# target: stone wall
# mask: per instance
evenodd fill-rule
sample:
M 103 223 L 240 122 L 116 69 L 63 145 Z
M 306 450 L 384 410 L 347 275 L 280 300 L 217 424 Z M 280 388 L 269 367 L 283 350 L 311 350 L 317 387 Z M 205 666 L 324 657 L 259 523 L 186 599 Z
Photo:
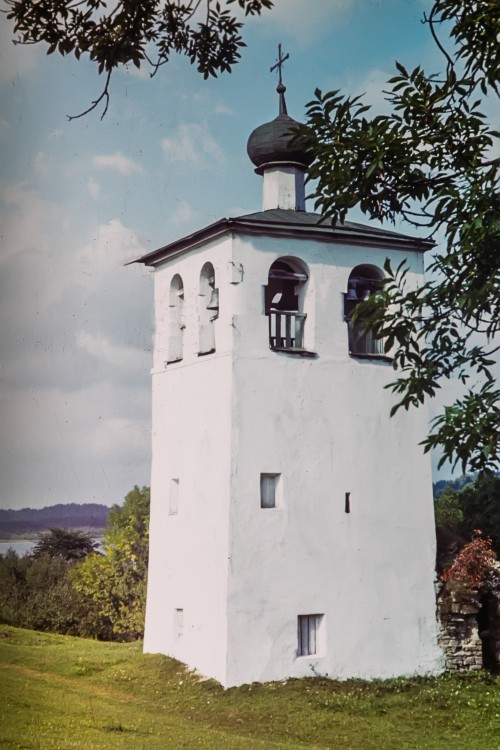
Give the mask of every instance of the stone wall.
M 477 616 L 481 608 L 481 604 L 478 592 L 466 589 L 453 582 L 448 582 L 442 585 L 437 598 L 440 627 L 438 639 L 444 655 L 446 671 L 463 671 L 478 670 L 482 668 L 482 643 L 479 633 Z
M 437 595 L 437 602 L 440 625 L 439 642 L 444 654 L 446 671 L 463 671 L 478 670 L 484 667 L 500 673 L 500 563 L 497 562 L 482 585 L 481 591 L 471 590 L 454 581 L 439 584 Z

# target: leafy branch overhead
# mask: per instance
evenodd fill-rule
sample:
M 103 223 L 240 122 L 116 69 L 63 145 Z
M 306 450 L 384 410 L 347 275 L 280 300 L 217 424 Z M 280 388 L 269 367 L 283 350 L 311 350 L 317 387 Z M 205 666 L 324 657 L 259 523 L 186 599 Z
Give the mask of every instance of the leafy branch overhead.
M 499 468 L 500 391 L 493 375 L 499 345 L 495 340 L 500 328 L 500 197 L 498 181 L 500 173 L 500 133 L 488 125 L 481 100 L 487 95 L 497 102 L 500 94 L 500 5 L 495 0 L 436 0 L 425 21 L 443 56 L 443 73 L 429 75 L 420 66 L 410 71 L 397 62 L 397 74 L 389 80 L 386 95 L 392 114 L 371 116 L 361 97 L 349 98 L 336 91 L 324 94 L 317 89 L 315 99 L 308 106 L 308 121 L 304 132 L 316 157 L 308 175 L 316 184 L 312 195 L 325 220 L 343 221 L 349 209 L 357 206 L 371 219 L 405 222 L 443 244 L 433 256 L 425 286 L 416 290 L 406 263 L 394 269 L 386 262 L 386 278 L 381 291 L 358 307 L 356 316 L 384 342 L 386 352 L 391 354 L 398 378 L 389 386 L 398 397 L 393 412 L 422 404 L 426 397 L 433 397 L 446 379 L 457 378 L 465 393 L 434 420 L 431 433 L 424 442 L 424 449 L 441 448 L 443 462 L 449 460 L 471 470 L 488 471 Z
M 132 64 L 139 68 L 147 64 L 153 77 L 174 53 L 187 56 L 204 78 L 226 72 L 239 60 L 241 50 L 245 44 L 240 34 L 243 24 L 236 15 L 237 7 L 244 11 L 245 16 L 257 15 L 273 6 L 273 0 L 226 0 L 222 3 L 211 0 L 120 0 L 108 3 L 103 0 L 2 0 L 8 6 L 7 17 L 13 19 L 17 43 L 24 44 L 46 43 L 48 54 L 56 52 L 62 55 L 74 54 L 77 59 L 86 54 L 97 64 L 99 73 L 106 77 L 102 94 L 84 111 L 75 117 L 81 117 L 102 104 L 104 117 L 109 103 L 109 87 L 112 73 L 118 67 Z

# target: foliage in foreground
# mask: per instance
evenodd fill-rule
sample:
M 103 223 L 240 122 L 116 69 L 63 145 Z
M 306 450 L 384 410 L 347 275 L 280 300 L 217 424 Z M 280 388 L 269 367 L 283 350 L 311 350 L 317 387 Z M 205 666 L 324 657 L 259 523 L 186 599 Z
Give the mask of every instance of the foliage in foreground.
M 45 554 L 52 558 L 59 558 L 67 562 L 71 562 L 82 560 L 92 552 L 96 551 L 99 545 L 94 540 L 90 534 L 76 530 L 55 527 L 46 532 L 41 534 L 32 552 L 33 557 L 39 557 Z
M 484 583 L 488 575 L 493 571 L 496 558 L 495 552 L 492 549 L 492 543 L 490 539 L 482 536 L 481 531 L 474 531 L 473 539 L 462 548 L 456 556 L 451 566 L 443 573 L 441 577 L 443 581 L 454 581 L 463 585 L 470 589 L 480 589 Z
M 45 552 L 36 556 L 27 555 L 21 558 L 12 549 L 0 557 L 0 622 L 45 631 L 76 635 L 97 635 L 94 609 L 74 590 L 68 573 L 73 565 L 60 557 L 52 557 Z
M 12 550 L 0 556 L 0 622 L 43 631 L 99 638 L 104 640 L 137 638 L 143 634 L 148 552 L 149 488 L 135 488 L 126 496 L 123 506 L 114 505 L 109 511 L 108 524 L 102 545 L 105 555 L 96 551 L 97 545 L 88 534 L 68 529 L 53 529 L 41 536 L 31 555 L 20 557 Z
M 103 92 L 82 115 L 86 114 L 103 102 L 103 117 L 106 113 L 109 101 L 109 86 L 112 72 L 119 67 L 133 64 L 138 68 L 148 64 L 152 78 L 173 54 L 185 55 L 205 78 L 230 70 L 240 57 L 240 49 L 246 45 L 240 35 L 243 24 L 238 18 L 235 4 L 244 11 L 246 16 L 258 14 L 274 5 L 272 0 L 227 0 L 215 3 L 210 0 L 186 0 L 180 3 L 173 0 L 149 0 L 143 3 L 132 0 L 119 0 L 108 4 L 102 0 L 3 0 L 7 8 L 7 17 L 13 19 L 18 44 L 46 43 L 48 54 L 56 52 L 63 56 L 73 53 L 77 59 L 88 54 L 90 60 L 96 63 L 99 74 L 106 74 Z
M 492 471 L 500 469 L 500 390 L 494 376 L 494 356 L 498 349 L 493 337 L 500 331 L 500 206 L 498 149 L 500 133 L 489 126 L 481 109 L 481 97 L 500 98 L 500 3 L 490 0 L 435 0 L 425 20 L 442 56 L 444 72 L 429 75 L 419 66 L 409 71 L 397 62 L 397 74 L 388 82 L 386 96 L 392 110 L 390 115 L 370 116 L 360 97 L 349 98 L 336 91 L 316 94 L 316 99 L 309 104 L 305 132 L 316 158 L 308 174 L 317 183 L 313 193 L 324 220 L 343 221 L 349 209 L 357 206 L 371 219 L 405 222 L 419 229 L 426 228 L 431 238 L 444 236 L 444 248 L 435 254 L 425 285 L 416 290 L 404 262 L 394 269 L 386 260 L 386 280 L 382 290 L 357 307 L 357 320 L 385 340 L 385 351 L 391 354 L 398 378 L 389 386 L 398 398 L 393 409 L 418 407 L 452 377 L 463 383 L 464 393 L 434 420 L 432 431 L 424 442 L 424 449 L 440 448 L 443 461 L 459 462 L 463 470 Z
M 165 657 L 140 654 L 141 644 L 106 643 L 4 628 L 0 630 L 0 658 L 2 673 L 0 696 L 7 709 L 0 730 L 0 746 L 7 748 L 30 747 L 42 749 L 87 750 L 115 748 L 178 750 L 200 747 L 209 750 L 250 750 L 260 748 L 347 750 L 401 750 L 420 747 L 436 750 L 498 750 L 498 724 L 500 713 L 500 679 L 487 673 L 368 682 L 353 680 L 339 682 L 315 678 L 262 685 L 254 684 L 224 691 L 216 682 L 198 679 L 177 662 Z
M 90 555 L 80 564 L 71 570 L 71 579 L 75 588 L 97 613 L 104 626 L 109 625 L 110 637 L 125 638 L 135 638 L 143 636 L 145 611 L 148 556 L 150 492 L 148 487 L 140 488 L 136 486 L 127 495 L 122 506 L 114 504 L 110 511 L 102 545 L 105 555 Z
M 461 489 L 456 490 L 449 486 L 435 498 L 435 509 L 436 525 L 439 530 L 446 532 L 448 536 L 456 540 L 461 544 L 471 539 L 476 529 L 480 529 L 486 537 L 492 538 L 493 549 L 500 559 L 500 476 L 482 477 L 478 480 L 464 483 Z

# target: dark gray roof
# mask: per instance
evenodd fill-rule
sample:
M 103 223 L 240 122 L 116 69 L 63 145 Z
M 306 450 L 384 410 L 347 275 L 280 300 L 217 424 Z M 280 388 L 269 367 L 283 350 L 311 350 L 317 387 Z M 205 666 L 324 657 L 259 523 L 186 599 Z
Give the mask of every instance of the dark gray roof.
M 311 164 L 314 158 L 312 153 L 308 152 L 305 140 L 293 132 L 300 124 L 286 114 L 280 114 L 277 118 L 256 128 L 249 137 L 247 145 L 247 152 L 250 159 L 257 168 L 255 172 L 262 174 L 264 169 L 274 163 L 295 163 L 305 168 Z
M 422 252 L 432 248 L 434 242 L 379 228 L 348 221 L 333 228 L 329 222 L 320 223 L 321 215 L 316 213 L 279 209 L 273 209 L 231 218 L 223 218 L 208 226 L 132 261 L 155 267 L 166 259 L 187 251 L 207 241 L 231 232 L 241 234 L 264 234 L 283 237 L 300 237 L 329 242 L 335 244 L 348 244 Z

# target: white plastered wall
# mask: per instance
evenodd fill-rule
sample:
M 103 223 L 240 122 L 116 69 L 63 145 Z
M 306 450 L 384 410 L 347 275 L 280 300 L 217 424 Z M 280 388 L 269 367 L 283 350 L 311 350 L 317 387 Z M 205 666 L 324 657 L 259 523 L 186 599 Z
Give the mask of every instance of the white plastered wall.
M 352 267 L 366 263 L 382 266 L 386 256 L 399 263 L 401 252 L 267 237 L 225 238 L 168 261 L 155 271 L 156 333 L 153 378 L 153 453 L 151 535 L 145 651 L 167 653 L 227 685 L 320 673 L 335 677 L 377 677 L 439 671 L 433 584 L 434 546 L 430 464 L 417 445 L 428 427 L 424 408 L 389 420 L 390 394 L 382 388 L 394 376 L 390 364 L 349 358 L 342 297 Z M 279 257 L 300 258 L 310 269 L 304 308 L 307 315 L 304 346 L 318 355 L 314 360 L 269 351 L 263 289 L 271 263 Z M 214 265 L 221 307 L 216 326 L 217 352 L 199 358 L 197 341 L 199 273 L 206 260 Z M 184 359 L 165 367 L 169 285 L 174 273 L 181 273 L 184 286 Z M 323 652 L 315 657 L 296 657 L 298 614 L 323 614 Z M 275 509 L 260 509 L 259 480 L 261 472 L 282 474 L 283 507 Z M 172 478 L 179 479 L 179 511 L 169 516 L 169 489 Z M 412 277 L 415 282 L 422 272 L 422 257 L 411 254 Z M 175 612 L 183 609 L 183 633 L 179 636 Z M 344 513 L 345 492 L 350 492 L 351 514 Z
M 232 293 L 230 255 L 231 241 L 227 238 L 215 241 L 164 263 L 155 270 L 155 307 L 156 327 L 153 370 L 152 441 L 153 445 L 149 575 L 144 651 L 169 654 L 205 674 L 226 682 L 226 642 L 228 538 L 230 475 L 231 403 Z M 215 323 L 217 348 L 214 354 L 198 357 L 199 303 L 199 279 L 202 266 L 207 260 L 214 265 L 215 283 L 220 295 L 220 314 Z M 171 279 L 175 273 L 180 273 L 184 286 L 184 349 L 182 361 L 166 365 L 168 340 L 168 304 Z M 179 479 L 179 506 L 176 514 L 170 514 L 169 493 L 172 479 Z M 182 610 L 182 634 L 176 610 Z
M 423 408 L 388 419 L 393 397 L 382 387 L 395 376 L 389 363 L 352 359 L 347 352 L 347 333 L 342 304 L 349 274 L 354 266 L 367 263 L 382 267 L 387 255 L 395 264 L 403 258 L 401 252 L 268 237 L 235 239 L 234 259 L 244 267 L 244 283 L 237 288 L 232 401 L 232 462 L 229 543 L 228 656 L 226 685 L 319 673 L 335 677 L 379 677 L 440 671 L 442 659 L 436 643 L 435 597 L 433 589 L 435 546 L 430 462 L 418 444 L 427 431 L 427 413 Z M 262 293 L 270 264 L 279 257 L 298 257 L 308 265 L 310 277 L 307 288 L 305 347 L 318 353 L 316 360 L 269 351 Z M 324 652 L 316 657 L 296 657 L 298 614 L 323 614 Z M 259 473 L 282 473 L 283 507 L 274 509 L 260 509 Z M 414 282 L 422 272 L 422 258 L 414 253 L 409 258 Z M 345 493 L 350 491 L 351 513 L 345 514 Z

